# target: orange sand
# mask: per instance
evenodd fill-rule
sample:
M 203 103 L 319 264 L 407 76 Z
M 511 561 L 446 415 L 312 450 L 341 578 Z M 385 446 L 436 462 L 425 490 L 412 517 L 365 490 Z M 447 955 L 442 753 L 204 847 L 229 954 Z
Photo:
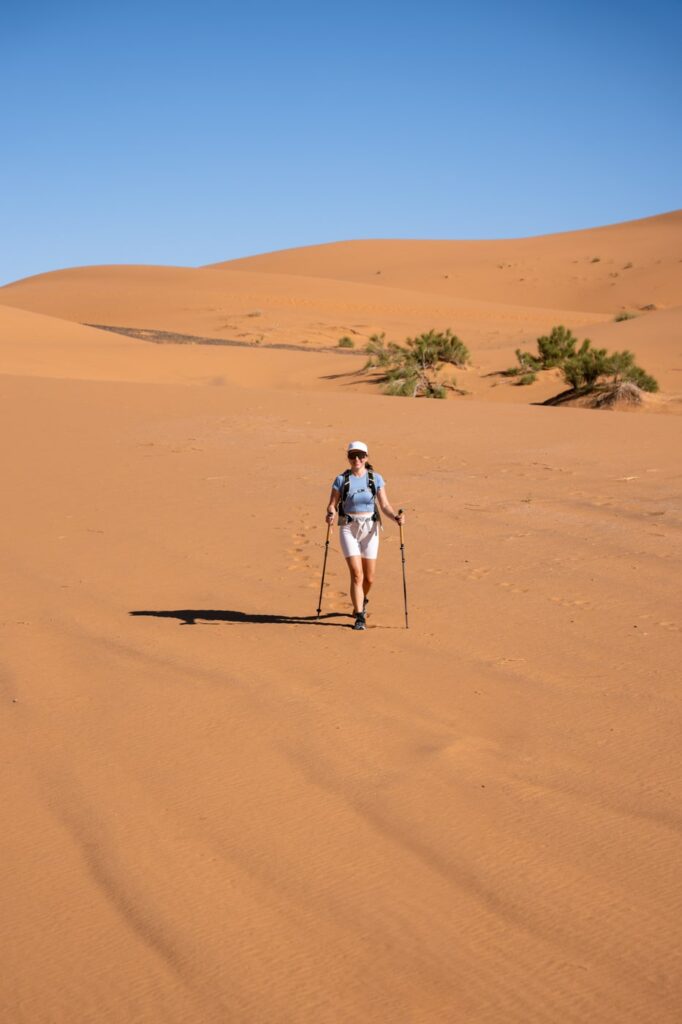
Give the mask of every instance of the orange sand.
M 489 385 L 484 363 L 514 352 L 515 339 L 494 340 L 505 321 L 526 333 L 551 327 L 555 309 L 572 309 L 595 342 L 634 349 L 644 367 L 659 374 L 671 410 L 680 373 L 679 310 L 665 263 L 655 311 L 619 325 L 585 291 L 563 292 L 548 261 L 545 302 L 509 309 L 519 298 L 473 288 L 456 298 L 428 294 L 418 272 L 396 284 L 317 279 L 295 251 L 251 261 L 256 269 L 93 268 L 47 275 L 0 289 L 0 339 L 5 505 L 0 534 L 3 562 L 0 744 L 4 753 L 0 1016 L 13 1024 L 284 1024 L 530 1024 L 676 1024 L 680 1014 L 679 636 L 681 418 L 533 407 L 525 389 Z M 466 309 L 480 328 L 470 377 L 475 395 L 440 403 L 392 399 L 338 373 L 360 357 L 283 350 L 160 346 L 79 325 L 85 321 L 209 334 L 220 275 L 245 302 L 266 294 L 290 312 L 281 338 L 319 317 L 327 327 L 361 299 L 405 331 L 433 325 L 429 303 L 468 341 L 449 309 Z M 367 633 L 349 632 L 346 570 L 334 540 L 321 622 L 315 622 L 329 481 L 343 465 L 343 442 L 366 437 L 395 505 L 405 504 L 410 630 L 404 630 L 398 535 L 387 523 Z M 643 261 L 659 228 L 661 260 L 680 242 L 680 217 L 675 215 L 583 234 L 585 253 Z M 553 238 L 555 257 L 576 252 L 576 234 Z M 511 259 L 543 240 L 504 243 Z M 400 264 L 402 243 L 379 243 Z M 503 243 L 432 243 L 473 248 Z

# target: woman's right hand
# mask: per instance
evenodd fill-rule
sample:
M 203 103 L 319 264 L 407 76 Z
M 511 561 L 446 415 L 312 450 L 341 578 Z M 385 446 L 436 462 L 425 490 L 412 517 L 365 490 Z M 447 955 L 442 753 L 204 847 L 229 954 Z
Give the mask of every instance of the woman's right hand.
M 329 510 L 328 509 L 325 517 L 325 521 L 329 524 L 333 523 L 334 517 L 334 512 Z

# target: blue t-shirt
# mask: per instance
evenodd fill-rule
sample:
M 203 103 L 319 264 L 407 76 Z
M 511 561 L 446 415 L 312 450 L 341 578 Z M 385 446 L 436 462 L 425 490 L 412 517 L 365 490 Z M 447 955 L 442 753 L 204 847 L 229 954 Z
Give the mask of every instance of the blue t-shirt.
M 344 502 L 344 512 L 348 515 L 353 515 L 361 513 L 374 513 L 374 500 L 368 481 L 368 475 L 366 471 L 363 476 L 357 477 L 351 473 L 349 477 L 350 485 L 348 494 Z M 342 473 L 335 478 L 332 486 L 334 490 L 341 492 L 344 484 L 344 477 Z M 374 480 L 377 492 L 386 485 L 380 473 L 374 472 Z

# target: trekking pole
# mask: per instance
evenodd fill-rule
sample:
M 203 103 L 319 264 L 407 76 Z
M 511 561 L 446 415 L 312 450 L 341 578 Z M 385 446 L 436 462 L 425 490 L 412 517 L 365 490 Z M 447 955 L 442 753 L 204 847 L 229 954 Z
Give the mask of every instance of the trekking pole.
M 322 598 L 326 568 L 330 536 L 331 524 L 327 524 L 327 531 L 324 558 L 320 591 L 317 612 L 317 618 L 319 619 L 321 611 L 322 602 Z
M 401 522 L 399 525 L 400 535 L 400 547 L 402 563 L 403 586 L 405 614 L 405 624 L 407 630 L 409 628 L 408 619 L 407 593 L 406 584 L 405 556 L 404 551 L 404 547 L 403 526 Z M 403 514 L 404 509 L 399 509 L 399 515 Z

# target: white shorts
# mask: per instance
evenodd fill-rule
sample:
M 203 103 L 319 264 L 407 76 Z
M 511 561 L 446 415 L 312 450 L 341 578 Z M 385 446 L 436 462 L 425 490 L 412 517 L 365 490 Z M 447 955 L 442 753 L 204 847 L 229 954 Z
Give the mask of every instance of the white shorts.
M 375 560 L 378 556 L 379 540 L 379 523 L 368 517 L 364 519 L 355 519 L 349 524 L 342 523 L 339 529 L 340 545 L 344 557 L 359 556 L 365 559 Z

